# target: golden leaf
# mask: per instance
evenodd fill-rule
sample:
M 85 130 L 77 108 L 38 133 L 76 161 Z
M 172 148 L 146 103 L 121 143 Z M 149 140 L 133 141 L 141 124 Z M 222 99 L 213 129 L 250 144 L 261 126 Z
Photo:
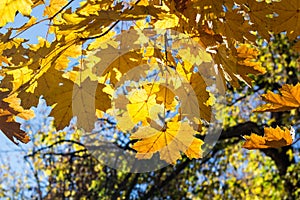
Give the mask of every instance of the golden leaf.
M 135 133 L 131 135 L 130 139 L 136 139 L 140 140 L 134 143 L 133 147 L 137 152 L 136 157 L 140 159 L 150 159 L 154 153 L 159 152 L 161 159 L 169 163 L 175 163 L 177 159 L 181 158 L 180 152 L 185 153 L 190 159 L 195 158 L 201 158 L 202 154 L 201 148 L 203 141 L 199 139 L 194 137 L 197 132 L 193 130 L 191 126 L 186 122 L 168 122 L 165 129 L 157 130 L 151 127 L 142 127 Z
M 55 14 L 64 6 L 69 2 L 66 0 L 50 0 L 50 3 L 48 7 L 47 5 L 44 11 L 44 14 L 42 15 L 46 16 L 51 17 Z
M 131 122 L 137 123 L 141 121 L 147 124 L 147 119 L 149 116 L 150 109 L 155 105 L 156 105 L 156 99 L 155 101 L 156 95 L 153 95 L 155 94 L 149 96 L 147 92 L 144 90 L 137 90 L 132 93 L 131 93 L 129 97 L 130 103 L 131 104 L 127 104 L 127 108 L 130 118 L 133 121 Z
M 20 12 L 22 14 L 27 16 L 28 15 L 31 13 L 31 7 L 33 4 L 31 0 L 1 0 L 0 3 L 0 27 L 4 26 L 5 24 L 9 22 L 13 22 L 16 14 L 16 12 Z
M 250 22 L 253 23 L 251 28 L 259 32 L 259 34 L 263 36 L 264 38 L 269 39 L 269 34 L 270 20 L 269 15 L 273 14 L 273 12 L 270 5 L 263 1 L 257 2 L 259 1 L 247 0 L 235 0 L 236 3 L 241 5 L 242 10 L 246 12 L 249 16 L 250 18 Z M 237 34 L 239 34 L 238 31 Z
M 156 93 L 155 93 L 157 96 L 156 101 L 157 99 L 157 102 L 163 103 L 167 109 L 171 109 L 175 107 L 176 103 L 174 101 L 175 96 L 174 92 L 167 87 L 163 86 L 164 85 L 159 85 L 159 91 Z
M 186 63 L 185 62 L 183 66 L 177 64 L 176 70 L 180 75 L 181 77 L 187 79 L 181 84 L 183 85 L 173 92 L 181 97 L 184 97 L 185 101 L 181 101 L 181 107 L 185 109 L 182 114 L 189 114 L 190 120 L 196 117 L 200 117 L 206 120 L 206 121 L 210 121 L 212 116 L 211 110 L 211 106 L 206 104 L 209 98 L 209 92 L 206 91 L 208 84 L 203 78 L 201 73 L 197 72 L 188 72 L 193 70 L 193 67 Z M 205 67 L 205 63 L 202 63 L 202 65 L 198 66 L 200 71 L 202 67 Z
M 269 102 L 255 109 L 254 111 L 259 112 L 264 112 L 268 111 L 275 112 L 285 111 L 293 109 L 300 107 L 300 83 L 298 83 L 298 84 L 294 86 L 292 85 L 286 84 L 282 86 L 279 90 L 281 94 L 276 94 L 270 91 L 265 94 L 262 95 L 264 101 Z
M 244 136 L 246 140 L 246 141 L 243 146 L 245 148 L 250 149 L 254 149 L 273 148 L 279 148 L 285 146 L 291 145 L 293 141 L 292 135 L 290 131 L 286 127 L 283 129 L 279 128 L 281 127 L 271 128 L 267 128 L 267 126 L 264 130 L 264 136 L 260 136 L 256 134 L 252 133 L 251 134 L 250 136 Z
M 156 18 L 157 19 L 163 19 L 166 13 L 166 11 L 162 9 L 164 7 L 160 6 L 148 5 L 147 6 L 141 5 L 135 5 L 134 7 L 130 9 L 126 9 L 122 14 L 121 19 L 125 20 L 133 20 L 142 19 L 149 15 L 150 15 Z
M 109 74 L 110 82 L 114 85 L 118 82 L 119 82 L 116 78 L 117 71 L 121 73 L 123 75 L 127 72 L 135 67 L 143 65 L 147 61 L 143 60 L 143 56 L 142 53 L 136 51 L 132 51 L 124 52 L 121 50 L 116 49 L 110 46 L 106 49 L 104 49 L 95 54 L 95 56 L 101 60 L 96 64 L 100 67 L 97 68 L 97 75 L 102 76 Z M 140 67 L 135 69 L 135 77 L 131 77 L 131 79 L 136 78 L 137 80 L 141 78 L 141 76 L 145 75 L 145 73 L 142 67 Z M 140 73 L 138 73 L 138 70 L 140 70 Z
M 230 40 L 234 39 L 237 41 L 244 42 L 245 38 L 245 37 L 253 41 L 255 41 L 256 37 L 254 35 L 250 34 L 250 28 L 249 21 L 244 19 L 244 16 L 236 11 L 229 11 L 225 13 L 225 16 L 223 21 L 217 21 L 217 25 L 216 30 L 219 34 L 226 36 L 228 40 Z

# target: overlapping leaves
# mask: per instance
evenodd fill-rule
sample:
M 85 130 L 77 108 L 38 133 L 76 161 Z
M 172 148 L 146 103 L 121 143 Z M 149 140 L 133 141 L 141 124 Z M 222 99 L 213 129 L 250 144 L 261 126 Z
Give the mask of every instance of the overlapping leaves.
M 13 22 L 16 14 L 20 13 L 29 17 L 29 21 L 19 28 L 10 29 L 0 37 L 0 47 L 1 75 L 3 79 L 1 83 L 1 111 L 1 129 L 12 141 L 14 137 L 23 142 L 28 142 L 28 136 L 19 129 L 19 124 L 13 119 L 17 115 L 24 118 L 23 111 L 37 104 L 41 95 L 53 108 L 51 115 L 55 117 L 55 125 L 59 128 L 66 127 L 73 116 L 73 98 L 86 99 L 78 102 L 79 111 L 91 128 L 96 111 L 83 105 L 95 103 L 95 108 L 104 112 L 111 112 L 111 102 L 122 85 L 129 90 L 119 99 L 126 100 L 126 104 L 117 103 L 119 119 L 124 122 L 130 120 L 132 124 L 125 129 L 130 129 L 141 123 L 142 128 L 149 127 L 145 133 L 140 130 L 132 132 L 131 139 L 139 140 L 132 146 L 137 152 L 137 158 L 149 158 L 155 153 L 159 152 L 162 159 L 172 164 L 184 153 L 190 158 L 200 158 L 202 141 L 194 136 L 201 132 L 201 121 L 210 122 L 212 113 L 211 107 L 213 102 L 209 100 L 211 94 L 206 89 L 215 79 L 218 86 L 225 84 L 225 80 L 229 81 L 234 87 L 238 87 L 240 80 L 252 85 L 249 74 L 266 73 L 256 60 L 258 53 L 249 43 L 253 43 L 257 33 L 268 40 L 270 30 L 276 33 L 286 31 L 289 37 L 294 38 L 299 35 L 298 2 L 294 0 L 289 5 L 285 2 L 271 3 L 242 0 L 210 1 L 139 1 L 135 2 L 95 1 L 82 1 L 79 6 L 70 7 L 66 0 L 52 1 L 44 7 L 44 19 L 37 19 L 30 15 L 32 9 L 44 1 L 33 0 L 5 0 L 0 3 L 0 26 Z M 273 110 L 278 111 L 297 107 L 299 102 L 299 85 L 294 87 L 284 86 L 282 90 L 283 97 L 270 93 L 264 96 L 269 103 L 259 111 Z M 32 44 L 22 37 L 14 35 L 38 25 L 42 20 L 48 20 L 50 23 L 47 36 L 40 37 L 37 44 Z M 86 83 L 91 83 L 96 91 L 96 95 L 81 88 Z M 182 32 L 175 37 L 167 38 L 167 28 Z M 134 68 L 137 72 L 131 77 L 129 85 L 123 80 Z M 12 101 L 8 104 L 4 99 L 11 99 L 19 97 L 22 102 Z M 79 64 L 71 66 L 70 58 L 75 59 Z M 150 66 L 142 70 L 135 69 L 145 64 Z M 90 52 L 99 49 L 92 60 Z M 147 79 L 150 73 L 154 73 L 155 79 Z M 190 98 L 191 102 L 182 101 L 186 96 Z M 49 40 L 48 34 L 53 34 L 55 39 Z M 125 30 L 131 30 L 126 34 L 122 34 Z M 211 65 L 213 58 L 216 65 Z M 74 95 L 74 88 L 79 93 Z M 161 68 L 162 63 L 168 67 Z M 184 112 L 180 106 L 187 108 Z M 172 117 L 166 115 L 173 112 Z M 84 58 L 90 58 L 89 63 Z M 96 101 L 90 101 L 94 96 Z

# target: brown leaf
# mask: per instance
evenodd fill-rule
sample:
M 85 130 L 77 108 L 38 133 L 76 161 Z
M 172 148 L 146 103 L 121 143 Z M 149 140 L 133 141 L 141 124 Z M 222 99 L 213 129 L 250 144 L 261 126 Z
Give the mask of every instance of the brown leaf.
M 4 99 L 7 98 L 7 92 L 1 92 L 0 95 L 0 129 L 10 140 L 16 144 L 18 144 L 15 140 L 15 138 L 23 143 L 28 143 L 30 140 L 29 136 L 23 131 L 20 128 L 20 124 L 15 121 L 15 116 L 19 114 L 20 113 L 9 106 L 9 103 L 5 102 Z
M 287 1 L 275 2 L 272 5 L 272 11 L 276 13 L 278 15 L 272 19 L 272 23 L 271 23 L 273 31 L 276 33 L 279 33 L 285 31 L 287 32 L 287 36 L 291 39 L 295 39 L 296 37 L 300 35 L 300 11 L 299 13 L 300 5 L 300 1 L 298 0 L 291 0 Z

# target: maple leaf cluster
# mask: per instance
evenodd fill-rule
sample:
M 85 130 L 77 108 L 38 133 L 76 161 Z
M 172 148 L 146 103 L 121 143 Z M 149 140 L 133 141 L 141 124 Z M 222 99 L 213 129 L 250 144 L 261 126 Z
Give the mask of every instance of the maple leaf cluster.
M 98 112 L 114 113 L 119 122 L 118 127 L 131 134 L 130 138 L 138 141 L 131 147 L 136 150 L 138 158 L 151 158 L 153 154 L 159 152 L 161 159 L 173 164 L 184 154 L 191 158 L 201 158 L 203 141 L 199 139 L 205 129 L 204 124 L 212 122 L 213 94 L 206 89 L 216 83 L 219 92 L 224 93 L 228 81 L 234 87 L 238 87 L 242 81 L 251 86 L 252 81 L 249 75 L 265 74 L 265 70 L 257 60 L 258 51 L 255 47 L 255 41 L 258 35 L 268 41 L 271 33 L 277 34 L 284 31 L 291 40 L 300 35 L 299 14 L 300 1 L 294 0 L 268 3 L 264 1 L 234 0 L 214 1 L 204 0 L 182 1 L 174 0 L 160 1 L 154 0 L 122 1 L 104 0 L 82 1 L 79 6 L 72 6 L 73 1 L 62 0 L 58 1 L 51 0 L 48 4 L 40 0 L 5 0 L 0 2 L 0 26 L 7 29 L 0 34 L 1 85 L 0 120 L 0 128 L 10 140 L 16 139 L 24 143 L 28 142 L 29 138 L 20 128 L 20 124 L 14 120 L 16 116 L 27 119 L 32 115 L 30 108 L 36 105 L 41 95 L 52 108 L 51 114 L 54 118 L 56 127 L 61 129 L 68 125 L 73 116 L 77 115 L 79 125 L 91 128 Z M 296 86 L 285 85 L 281 91 L 282 97 L 277 94 L 268 93 L 264 97 L 269 103 L 256 111 L 272 111 L 299 108 L 299 84 Z M 46 36 L 39 37 L 37 43 L 31 43 L 21 35 L 45 21 L 49 24 Z M 9 22 L 14 22 L 16 14 L 25 16 L 29 21 L 19 27 L 11 28 Z M 43 18 L 37 19 L 32 14 L 35 8 L 43 3 Z M 78 60 L 78 64 L 70 66 L 72 59 Z M 54 39 L 50 40 L 47 35 L 53 35 Z M 137 125 L 141 126 L 138 130 L 134 130 Z M 270 145 L 267 139 L 264 145 Z M 285 145 L 291 144 L 288 139 Z

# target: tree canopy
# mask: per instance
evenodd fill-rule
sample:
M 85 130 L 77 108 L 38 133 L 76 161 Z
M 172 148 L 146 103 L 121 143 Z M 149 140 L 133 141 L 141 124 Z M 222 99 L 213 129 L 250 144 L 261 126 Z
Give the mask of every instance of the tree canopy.
M 254 196 L 292 199 L 299 196 L 299 148 L 297 144 L 300 127 L 299 109 L 300 105 L 299 59 L 300 51 L 300 2 L 296 0 L 266 1 L 231 0 L 215 1 L 201 0 L 129 1 L 91 0 L 82 1 L 68 0 L 5 0 L 0 2 L 0 59 L 1 63 L 0 104 L 0 129 L 13 143 L 32 143 L 35 147 L 24 157 L 36 167 L 37 193 L 39 198 L 69 197 L 146 198 L 174 198 L 178 197 L 195 198 L 250 198 Z M 42 97 L 49 106 L 51 119 L 43 125 L 50 127 L 46 131 L 29 129 L 36 116 L 34 111 Z M 183 187 L 177 191 L 165 192 L 168 184 L 174 188 Z M 40 176 L 45 176 L 46 187 L 41 189 Z M 143 174 L 124 173 L 124 172 L 147 172 Z M 248 182 L 248 176 L 255 178 Z

